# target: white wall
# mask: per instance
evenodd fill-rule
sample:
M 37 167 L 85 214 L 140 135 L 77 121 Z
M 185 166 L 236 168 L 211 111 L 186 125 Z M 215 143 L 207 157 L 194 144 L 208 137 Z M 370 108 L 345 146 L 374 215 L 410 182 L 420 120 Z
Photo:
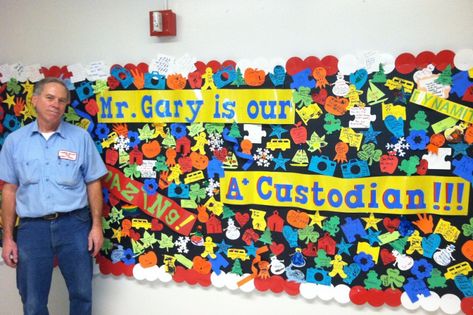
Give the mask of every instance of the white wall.
M 25 64 L 63 65 L 104 60 L 107 64 L 149 61 L 159 53 L 178 57 L 188 53 L 203 61 L 248 58 L 279 58 L 334 55 L 339 57 L 345 54 L 374 49 L 396 56 L 403 52 L 418 53 L 425 50 L 436 52 L 445 49 L 458 50 L 464 48 L 473 48 L 473 1 L 469 0 L 285 0 L 169 0 L 169 7 L 178 14 L 178 36 L 171 38 L 150 38 L 148 28 L 148 10 L 164 9 L 164 1 L 148 0 L 69 0 L 0 0 L 0 64 L 21 62 Z M 120 278 L 98 276 L 94 278 L 95 294 L 94 314 L 104 315 L 155 314 L 257 314 L 341 314 L 411 314 L 401 307 L 394 309 L 385 307 L 378 309 L 368 307 L 342 306 L 334 302 L 312 301 L 281 295 L 254 292 L 247 294 L 209 288 L 191 287 L 179 284 L 146 283 Z M 21 314 L 21 306 L 15 285 L 13 270 L 0 263 L 0 314 Z M 52 315 L 67 314 L 68 305 L 64 282 L 56 270 L 50 300 Z M 428 314 L 422 310 L 415 314 Z

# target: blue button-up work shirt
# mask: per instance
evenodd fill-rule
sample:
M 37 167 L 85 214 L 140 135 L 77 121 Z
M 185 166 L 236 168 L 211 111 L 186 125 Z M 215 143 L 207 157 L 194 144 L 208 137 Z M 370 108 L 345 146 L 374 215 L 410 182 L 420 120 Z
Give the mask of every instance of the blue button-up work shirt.
M 86 184 L 96 180 L 106 174 L 107 170 L 90 135 L 83 129 L 62 121 L 57 130 L 47 141 L 39 131 L 36 121 L 15 131 L 7 137 L 0 153 L 0 180 L 17 185 L 16 202 L 16 211 L 19 217 L 37 217 L 56 212 L 66 212 L 85 207 L 88 203 L 87 197 Z

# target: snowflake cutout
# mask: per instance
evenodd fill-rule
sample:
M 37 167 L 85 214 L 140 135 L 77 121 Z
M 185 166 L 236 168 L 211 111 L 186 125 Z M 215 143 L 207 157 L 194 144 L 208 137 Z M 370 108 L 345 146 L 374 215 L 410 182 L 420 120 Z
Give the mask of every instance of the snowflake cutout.
M 220 186 L 219 181 L 215 180 L 212 178 L 210 178 L 208 182 L 208 186 L 205 189 L 207 193 L 207 196 L 210 197 L 214 196 L 215 192 L 219 190 L 218 189 Z
M 270 162 L 272 161 L 274 157 L 270 152 L 268 149 L 259 148 L 255 151 L 258 153 L 253 155 L 254 161 L 255 159 L 258 166 L 268 167 L 270 166 Z
M 393 144 L 390 143 L 386 144 L 386 149 L 388 149 L 392 155 L 397 155 L 400 157 L 404 157 L 406 153 L 406 150 L 409 150 L 410 146 L 406 141 L 404 137 L 402 137 L 398 139 L 397 143 Z
M 174 243 L 174 244 L 177 248 L 177 251 L 182 254 L 182 253 L 186 254 L 190 251 L 189 250 L 187 247 L 187 243 L 191 240 L 189 239 L 191 238 L 187 237 L 180 236 Z
M 115 139 L 114 149 L 116 150 L 120 150 L 125 151 L 129 150 L 129 146 L 130 140 L 127 138 L 121 135 Z
M 218 133 L 213 133 L 208 136 L 208 140 L 207 144 L 209 145 L 211 151 L 217 151 L 221 149 L 224 142 L 222 138 L 222 135 Z

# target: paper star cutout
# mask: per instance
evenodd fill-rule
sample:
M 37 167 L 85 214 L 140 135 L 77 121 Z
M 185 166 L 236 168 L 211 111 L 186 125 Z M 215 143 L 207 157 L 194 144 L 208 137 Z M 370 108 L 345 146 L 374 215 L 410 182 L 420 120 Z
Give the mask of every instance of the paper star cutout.
M 274 171 L 275 170 L 279 169 L 277 168 L 282 168 L 285 172 L 286 170 L 286 163 L 291 159 L 287 158 L 283 158 L 282 154 L 280 151 L 279 154 L 277 158 L 273 158 L 273 160 L 275 163 Z
M 21 84 L 22 88 L 23 86 L 24 92 L 27 96 L 28 97 L 32 95 L 34 87 L 35 86 L 28 81 L 24 82 L 26 83 Z
M 277 136 L 279 140 L 280 139 L 281 139 L 282 134 L 288 132 L 287 130 L 280 125 L 271 125 L 272 131 L 269 137 L 273 136 Z
M 468 149 L 469 145 L 465 143 L 461 142 L 460 143 L 452 144 L 448 144 L 448 146 L 454 150 L 453 157 L 454 158 L 458 155 L 462 154 L 463 155 L 467 156 L 468 155 L 466 150 Z
M 217 243 L 218 249 L 216 253 L 216 254 L 221 253 L 227 255 L 228 249 L 232 247 L 231 245 L 225 243 L 225 239 L 224 241 L 223 239 L 221 243 Z
M 362 132 L 364 136 L 363 142 L 364 144 L 369 142 L 371 141 L 376 144 L 377 144 L 377 136 L 383 132 L 379 131 L 375 131 L 370 123 L 370 126 L 368 130 L 366 131 L 362 131 Z
M 362 218 L 362 220 L 366 222 L 365 229 L 366 230 L 371 227 L 375 229 L 376 230 L 378 230 L 378 226 L 376 225 L 382 220 L 375 218 L 373 212 L 372 214 L 371 212 L 369 217 Z
M 375 244 L 373 243 L 378 243 L 378 245 L 380 241 L 378 237 L 381 233 L 381 231 L 376 231 L 376 232 L 370 229 L 369 229 L 367 234 L 363 238 L 367 240 L 371 246 Z
M 112 239 L 115 238 L 117 239 L 119 243 L 121 242 L 122 232 L 121 234 L 121 229 L 116 229 L 112 228 L 113 234 Z
M 10 109 L 12 105 L 13 106 L 15 105 L 14 96 L 15 95 L 11 95 L 11 96 L 7 94 L 7 98 L 2 102 L 7 104 L 9 109 Z
M 336 244 L 336 246 L 338 249 L 338 250 L 337 254 L 342 255 L 340 254 L 347 253 L 345 254 L 350 255 L 349 249 L 354 245 L 350 243 L 346 243 L 342 236 L 341 242 L 338 244 Z
M 247 255 L 250 256 L 256 257 L 256 252 L 257 248 L 255 247 L 253 242 L 250 243 L 252 244 L 248 246 L 244 246 L 244 247 L 247 251 Z
M 319 211 L 315 211 L 317 212 L 313 215 L 309 215 L 311 221 L 309 225 L 311 226 L 315 224 L 317 224 L 320 228 L 324 227 L 322 225 L 323 220 L 324 220 L 328 217 L 324 216 L 321 216 L 319 213 Z

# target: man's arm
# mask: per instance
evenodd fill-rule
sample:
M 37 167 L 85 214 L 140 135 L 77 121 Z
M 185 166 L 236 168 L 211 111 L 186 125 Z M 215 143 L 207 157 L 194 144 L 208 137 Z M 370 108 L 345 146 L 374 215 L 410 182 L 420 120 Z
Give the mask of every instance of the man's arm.
M 15 267 L 18 261 L 18 251 L 16 243 L 14 240 L 13 235 L 16 219 L 16 196 L 17 186 L 9 183 L 5 183 L 3 187 L 2 194 L 2 206 L 1 204 L 2 212 L 3 236 L 3 242 L 2 257 L 6 264 L 11 267 Z
M 89 203 L 92 219 L 92 227 L 88 239 L 88 249 L 93 257 L 97 255 L 101 248 L 103 243 L 102 218 L 102 214 L 103 200 L 101 183 L 100 179 L 87 184 L 87 191 Z

